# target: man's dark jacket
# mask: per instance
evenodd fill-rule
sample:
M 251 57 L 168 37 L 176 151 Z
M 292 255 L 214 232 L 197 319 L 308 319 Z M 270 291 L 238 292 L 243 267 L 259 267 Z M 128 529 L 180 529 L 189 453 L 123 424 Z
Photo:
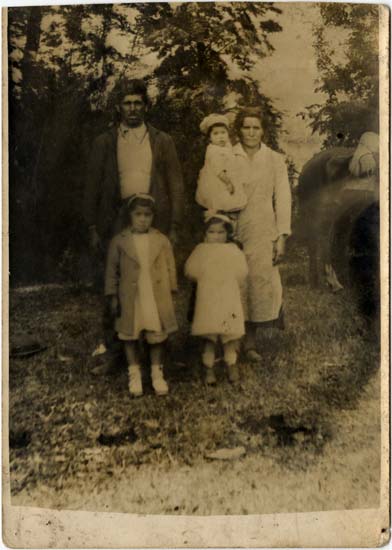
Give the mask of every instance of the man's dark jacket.
M 85 220 L 88 226 L 96 226 L 98 233 L 103 239 L 112 237 L 115 224 L 119 214 L 121 206 L 120 186 L 117 157 L 117 141 L 118 131 L 116 126 L 99 136 L 94 140 L 87 167 L 85 201 Z M 173 140 L 169 135 L 147 124 L 148 131 L 152 152 L 152 164 L 150 184 L 150 193 L 156 200 L 156 214 L 154 222 L 154 226 L 167 234 L 172 224 L 180 224 L 182 220 L 183 205 L 184 199 L 182 174 Z

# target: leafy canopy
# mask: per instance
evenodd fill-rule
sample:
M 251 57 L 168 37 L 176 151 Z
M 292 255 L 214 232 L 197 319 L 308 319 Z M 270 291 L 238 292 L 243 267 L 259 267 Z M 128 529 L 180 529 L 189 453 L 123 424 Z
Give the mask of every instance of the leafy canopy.
M 319 5 L 323 23 L 314 30 L 315 41 L 314 45 L 317 57 L 317 65 L 320 75 L 320 85 L 316 88 L 316 92 L 323 92 L 327 97 L 325 103 L 312 105 L 307 108 L 313 130 L 325 136 L 324 145 L 328 146 L 340 144 L 353 145 L 364 131 L 378 131 L 379 55 L 378 29 L 379 25 L 379 7 L 375 4 L 337 4 L 327 3 Z M 333 35 L 334 27 L 346 31 L 346 37 L 341 45 L 334 42 Z

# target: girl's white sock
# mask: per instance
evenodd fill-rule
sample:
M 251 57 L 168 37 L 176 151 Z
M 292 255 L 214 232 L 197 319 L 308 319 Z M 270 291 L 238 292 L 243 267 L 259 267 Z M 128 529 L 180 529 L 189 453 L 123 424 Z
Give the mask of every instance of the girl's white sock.
M 225 349 L 224 352 L 224 359 L 226 364 L 230 366 L 230 365 L 234 365 L 237 361 L 237 354 L 235 350 L 233 349 Z
M 215 360 L 215 353 L 214 351 L 206 350 L 208 351 L 204 351 L 202 355 L 202 359 L 203 365 L 207 367 L 207 368 L 211 368 L 214 366 Z

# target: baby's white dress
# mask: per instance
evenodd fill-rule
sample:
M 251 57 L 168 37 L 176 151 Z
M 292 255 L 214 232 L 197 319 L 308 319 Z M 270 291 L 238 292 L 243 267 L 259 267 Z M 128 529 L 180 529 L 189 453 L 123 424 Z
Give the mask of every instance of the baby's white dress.
M 244 182 L 234 156 L 231 143 L 223 147 L 213 144 L 209 144 L 206 151 L 204 166 L 201 170 L 199 176 L 196 194 L 196 202 L 207 209 L 215 210 L 219 210 L 227 212 L 240 210 L 246 206 L 247 198 L 243 188 Z M 233 184 L 234 190 L 232 195 L 228 189 L 226 184 L 220 179 L 219 174 L 224 171 Z

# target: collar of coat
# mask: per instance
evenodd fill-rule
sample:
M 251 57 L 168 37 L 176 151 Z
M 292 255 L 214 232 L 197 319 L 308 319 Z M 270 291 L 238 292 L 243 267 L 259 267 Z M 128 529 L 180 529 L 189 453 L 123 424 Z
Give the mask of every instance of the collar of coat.
M 148 232 L 149 252 L 149 259 L 151 265 L 158 256 L 165 244 L 166 238 L 163 234 L 154 228 L 150 228 Z M 137 263 L 139 262 L 137 251 L 134 243 L 133 234 L 129 229 L 124 229 L 118 236 L 118 243 L 120 247 L 126 255 Z
M 156 140 L 159 135 L 164 133 L 152 126 L 148 123 L 144 123 L 147 128 L 148 133 L 150 141 L 151 147 L 154 148 Z M 116 125 L 111 128 L 108 132 L 111 138 L 113 147 L 115 148 L 117 146 L 118 130 L 119 127 L 120 126 Z
M 236 156 L 240 156 L 249 159 L 249 157 L 245 150 L 240 142 L 237 142 L 233 147 L 233 152 Z M 268 149 L 266 145 L 262 142 L 261 141 L 259 150 L 256 153 L 256 155 Z

